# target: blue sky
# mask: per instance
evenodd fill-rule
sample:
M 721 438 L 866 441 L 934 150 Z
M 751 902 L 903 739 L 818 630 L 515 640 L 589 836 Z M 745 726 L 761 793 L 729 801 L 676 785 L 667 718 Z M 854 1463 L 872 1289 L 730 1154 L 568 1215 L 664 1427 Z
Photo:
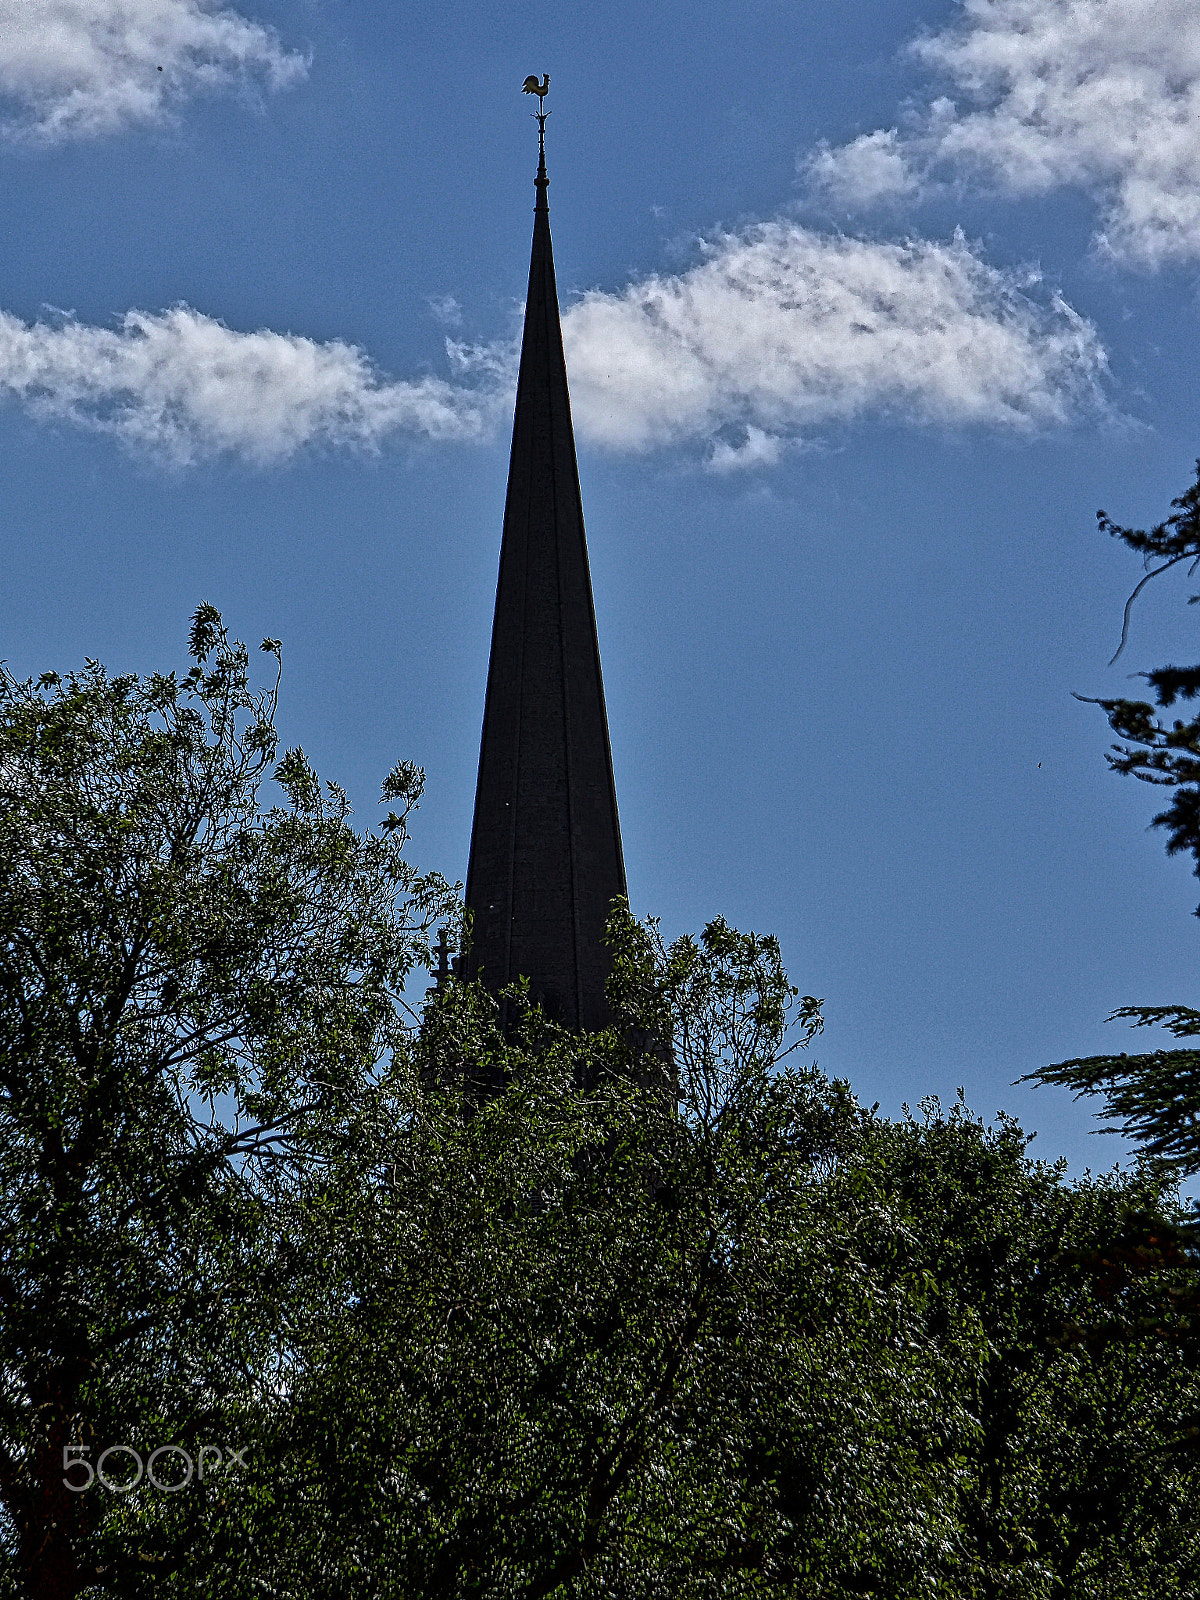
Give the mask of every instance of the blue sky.
M 1104 717 L 1071 696 L 1129 692 L 1129 673 L 1196 652 L 1186 577 L 1173 573 L 1142 595 L 1122 661 L 1108 667 L 1137 563 L 1094 529 L 1097 507 L 1135 526 L 1161 520 L 1200 451 L 1195 412 L 1200 236 L 1200 14 L 1189 0 L 902 0 L 711 4 L 408 7 L 344 0 L 218 6 L 193 0 L 0 0 L 0 475 L 4 506 L 0 654 L 21 675 L 97 658 L 122 671 L 181 665 L 189 613 L 206 598 L 249 640 L 284 639 L 283 731 L 375 821 L 378 783 L 400 755 L 427 768 L 415 859 L 464 877 L 506 472 L 515 350 L 531 233 L 536 140 L 522 79 L 548 70 L 550 201 L 631 899 L 673 935 L 715 916 L 779 936 L 795 983 L 827 1000 L 817 1060 L 886 1110 L 961 1086 L 982 1115 L 1004 1107 L 1040 1133 L 1034 1152 L 1104 1167 L 1117 1143 L 1089 1138 L 1090 1108 L 1011 1081 L 1050 1060 L 1156 1042 L 1103 1019 L 1118 1004 L 1194 1003 L 1198 884 L 1147 829 L 1156 795 L 1106 772 Z

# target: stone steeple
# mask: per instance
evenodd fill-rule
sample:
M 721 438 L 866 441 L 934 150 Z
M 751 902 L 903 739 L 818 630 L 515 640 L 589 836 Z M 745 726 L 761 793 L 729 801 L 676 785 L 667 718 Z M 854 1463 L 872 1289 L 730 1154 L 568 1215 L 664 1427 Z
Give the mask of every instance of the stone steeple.
M 609 1021 L 603 986 L 610 966 L 602 932 L 612 900 L 627 892 L 551 244 L 542 116 L 533 237 L 466 896 L 473 934 L 464 969 L 494 992 L 523 975 L 548 1014 L 572 1029 L 594 1030 Z

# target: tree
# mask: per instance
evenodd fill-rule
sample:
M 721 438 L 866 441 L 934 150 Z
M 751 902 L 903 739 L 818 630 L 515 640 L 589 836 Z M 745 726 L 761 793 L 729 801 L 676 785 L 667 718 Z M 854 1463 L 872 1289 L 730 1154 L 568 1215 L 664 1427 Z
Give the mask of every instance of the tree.
M 870 1431 L 849 1401 L 859 1368 L 878 1364 L 874 1303 L 846 1303 L 837 1329 L 822 1326 L 837 1284 L 854 1273 L 825 1229 L 833 1213 L 820 1181 L 857 1118 L 849 1093 L 812 1074 L 778 1070 L 793 998 L 774 941 L 738 934 L 720 922 L 670 948 L 623 913 L 614 920 L 616 1029 L 591 1037 L 567 1034 L 527 1007 L 514 1036 L 500 1034 L 493 1000 L 474 986 L 454 982 L 432 1001 L 406 1083 L 449 1083 L 397 1107 L 385 1189 L 346 1175 L 321 1223 L 329 1298 L 293 1395 L 305 1418 L 289 1428 L 288 1482 L 307 1497 L 300 1542 L 279 1553 L 281 1593 L 542 1596 L 609 1592 L 665 1595 L 750 1593 L 787 1581 L 798 1560 L 794 1482 L 779 1482 L 773 1419 L 791 1406 L 810 1436 L 855 1434 L 870 1455 Z M 674 1041 L 682 1091 L 678 1109 L 626 1040 Z M 496 1062 L 508 1090 L 479 1104 L 457 1088 Z M 810 1362 L 817 1343 L 837 1344 L 844 1374 L 831 1383 L 832 1361 Z M 802 1002 L 799 1043 L 820 1025 L 816 1001 Z M 743 1477 L 751 1438 L 763 1447 L 753 1479 Z M 879 1483 L 862 1471 L 871 1504 L 884 1503 Z M 852 1543 L 861 1519 L 845 1516 Z
M 1069 1087 L 1079 1095 L 1103 1094 L 1108 1104 L 1100 1115 L 1182 1178 L 1200 1173 L 1200 1052 L 1187 1048 L 1130 1055 L 1124 1052 L 1065 1061 L 1028 1075 L 1027 1079 Z M 1161 721 L 1155 712 L 1200 695 L 1200 666 L 1182 668 L 1170 665 L 1141 674 L 1154 689 L 1155 703 L 1121 698 L 1088 701 L 1101 706 L 1120 741 L 1106 757 L 1112 770 L 1173 791 L 1169 806 L 1154 817 L 1152 825 L 1166 829 L 1168 854 L 1190 853 L 1200 877 L 1200 719 Z M 1200 460 L 1195 482 L 1172 502 L 1172 516 L 1148 531 L 1115 524 L 1103 510 L 1097 513 L 1099 528 L 1140 554 L 1148 570 L 1128 597 L 1115 661 L 1125 646 L 1132 605 L 1149 580 L 1185 561 L 1192 573 L 1200 559 Z M 1177 1037 L 1200 1036 L 1200 1011 L 1181 1005 L 1135 1006 L 1117 1008 L 1110 1019 L 1131 1018 L 1135 1026 L 1163 1026 Z
M 797 1014 L 797 1044 L 816 1036 L 820 1005 L 789 985 L 775 941 L 736 932 L 720 920 L 671 946 L 623 912 L 613 920 L 615 1030 L 585 1038 L 563 1032 L 527 1007 L 514 1037 L 499 1032 L 494 1001 L 470 984 L 452 983 L 433 999 L 397 1095 L 375 1174 L 348 1162 L 306 1235 L 327 1293 L 301 1351 L 276 1447 L 265 1453 L 290 1519 L 258 1576 L 277 1596 L 532 1599 L 577 1597 L 914 1597 L 1159 1600 L 1194 1595 L 1196 1470 L 1171 1454 L 1176 1412 L 1197 1394 L 1180 1346 L 1146 1318 L 1147 1283 L 1100 1284 L 1087 1259 L 1133 1207 L 1159 1208 L 1162 1186 L 1117 1177 L 1068 1186 L 1059 1168 L 1029 1160 L 1015 1124 L 988 1131 L 961 1110 L 893 1124 L 858 1106 L 847 1088 L 788 1058 L 787 1016 Z M 630 1053 L 629 1038 L 671 1041 L 680 1095 L 676 1109 Z M 480 1073 L 508 1090 L 481 1103 L 458 1086 Z
M 262 643 L 278 664 L 273 688 L 250 689 L 246 648 L 229 638 L 217 611 L 203 604 L 193 618 L 188 675 L 110 676 L 93 661 L 80 673 L 24 682 L 0 673 L 0 1539 L 10 1592 L 63 1600 L 97 1583 L 124 1592 L 146 1579 L 160 1585 L 203 1551 L 219 1500 L 225 1541 L 237 1544 L 237 1507 L 255 1524 L 233 1468 L 186 1494 L 163 1493 L 139 1509 L 119 1489 L 139 1453 L 177 1446 L 155 1469 L 165 1482 L 204 1446 L 246 1448 L 250 1417 L 268 1415 L 288 1360 L 288 1337 L 310 1273 L 291 1226 L 295 1208 L 321 1193 L 339 1146 L 349 1146 L 377 1109 L 376 1072 L 403 1036 L 397 996 L 414 962 L 427 959 L 427 929 L 455 903 L 440 877 L 419 877 L 404 859 L 405 820 L 419 797 L 422 773 L 402 762 L 383 785 L 393 809 L 380 836 L 354 832 L 345 793 L 318 781 L 299 748 L 276 760 L 279 642 Z M 273 773 L 279 802 L 263 810 L 259 792 Z M 93 1478 L 99 1456 L 113 1446 L 105 1471 L 116 1492 Z
M 1101 1095 L 1106 1103 L 1100 1117 L 1137 1143 L 1156 1171 L 1180 1180 L 1200 1174 L 1200 1051 L 1184 1047 L 1133 1055 L 1123 1052 L 1065 1060 L 1028 1075 L 1026 1079 L 1071 1088 L 1077 1095 Z M 1119 740 L 1106 758 L 1115 771 L 1173 791 L 1169 805 L 1153 818 L 1153 825 L 1167 829 L 1169 854 L 1190 853 L 1200 876 L 1200 719 L 1161 721 L 1155 712 L 1200 695 L 1200 668 L 1169 665 L 1140 675 L 1152 685 L 1155 703 L 1119 698 L 1098 700 Z M 1080 1257 L 1108 1293 L 1140 1284 L 1156 1291 L 1142 1309 L 1144 1320 L 1183 1349 L 1193 1371 L 1200 1365 L 1200 1213 L 1167 1215 L 1157 1206 L 1147 1213 L 1134 1210 L 1112 1229 L 1111 1236 Z M 1147 570 L 1126 603 L 1116 660 L 1125 646 L 1132 605 L 1149 580 L 1185 561 L 1191 574 L 1200 560 L 1200 460 L 1196 480 L 1172 505 L 1172 515 L 1151 530 L 1128 529 L 1098 511 L 1099 528 L 1139 553 Z M 1162 1026 L 1179 1039 L 1200 1036 L 1200 1011 L 1181 1005 L 1131 1006 L 1117 1008 L 1108 1019 L 1127 1018 L 1137 1027 Z M 1200 1453 L 1200 1407 L 1194 1399 L 1174 1417 L 1172 1447 Z
M 1128 1271 L 1128 1221 L 1173 1225 L 1164 1184 L 1149 1177 L 1077 1184 L 1027 1157 L 1019 1129 L 984 1130 L 962 1110 L 888 1123 L 796 1053 L 820 1032 L 821 1003 L 790 985 L 777 942 L 714 922 L 671 945 L 620 907 L 611 919 L 613 1028 L 594 1035 L 564 1032 L 512 990 L 510 1031 L 481 987 L 452 979 L 412 1018 L 399 991 L 435 920 L 462 910 L 441 878 L 419 878 L 401 851 L 421 774 L 402 765 L 384 785 L 394 809 L 379 835 L 356 833 L 342 791 L 319 784 L 299 750 L 275 759 L 275 691 L 252 693 L 245 650 L 201 607 L 187 677 L 0 680 L 0 1595 L 125 1600 L 677 1600 L 1000 1600 L 1195 1600 L 1197 1460 L 1180 1446 L 1179 1416 L 1200 1405 L 1189 1326 L 1170 1300 L 1178 1264 Z M 154 1483 L 132 1469 L 165 1445 Z M 261 789 L 274 773 L 282 798 L 265 810 Z
M 1063 1600 L 1119 1595 L 1125 1600 L 1194 1596 L 1200 1532 L 1195 1520 L 1200 1462 L 1179 1455 L 1188 1417 L 1200 1406 L 1195 1330 L 1172 1296 L 1186 1281 L 1179 1261 L 1138 1259 L 1128 1247 L 1143 1231 L 1167 1232 L 1178 1215 L 1168 1182 L 1143 1173 L 1064 1181 L 1066 1164 L 1035 1161 L 1025 1153 L 1029 1140 L 1009 1117 L 988 1129 L 960 1103 L 946 1113 L 933 1097 L 921 1104 L 921 1116 L 873 1123 L 860 1161 L 896 1211 L 895 1245 L 885 1254 L 864 1254 L 864 1263 L 883 1284 L 907 1280 L 921 1309 L 914 1338 L 925 1347 L 924 1365 L 940 1397 L 933 1421 L 914 1441 L 919 1464 L 941 1498 L 942 1514 L 954 1531 L 943 1561 L 931 1573 L 956 1597 L 1036 1596 Z

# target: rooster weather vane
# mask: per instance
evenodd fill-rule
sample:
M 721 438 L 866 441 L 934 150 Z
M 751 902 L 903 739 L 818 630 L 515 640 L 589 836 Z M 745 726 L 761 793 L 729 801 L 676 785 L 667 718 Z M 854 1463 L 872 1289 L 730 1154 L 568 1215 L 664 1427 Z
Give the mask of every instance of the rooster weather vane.
M 544 150 L 544 126 L 546 118 L 550 113 L 544 111 L 544 99 L 549 89 L 549 74 L 545 73 L 540 84 L 536 75 L 528 75 L 524 81 L 521 91 L 527 94 L 536 94 L 539 99 L 539 111 L 535 115 L 539 123 L 539 142 Z

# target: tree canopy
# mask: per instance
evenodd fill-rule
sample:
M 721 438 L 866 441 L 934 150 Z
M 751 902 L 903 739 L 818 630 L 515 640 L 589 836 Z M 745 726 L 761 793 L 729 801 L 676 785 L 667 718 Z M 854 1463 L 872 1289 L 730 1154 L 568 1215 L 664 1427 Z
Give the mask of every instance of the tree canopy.
M 401 762 L 383 784 L 390 813 L 379 831 L 355 829 L 345 794 L 275 742 L 279 644 L 264 640 L 276 683 L 252 690 L 247 651 L 202 606 L 185 676 L 109 677 L 100 666 L 0 688 L 0 1594 L 15 1600 L 245 1600 L 553 1600 L 771 1598 L 1195 1600 L 1200 1562 L 1197 1343 L 1186 1260 L 1136 1252 L 1180 1224 L 1168 1176 L 1149 1171 L 1077 1182 L 1029 1156 L 1021 1129 L 931 1102 L 893 1123 L 809 1062 L 822 1005 L 789 982 L 777 941 L 714 921 L 673 943 L 618 904 L 610 920 L 612 1028 L 590 1035 L 557 1028 L 515 987 L 503 1031 L 494 996 L 453 977 L 411 1012 L 403 986 L 429 958 L 429 930 L 461 909 L 443 878 L 417 874 L 403 853 L 422 774 Z
M 0 674 L 0 1400 L 0 1482 L 15 1567 L 38 1594 L 65 1595 L 182 1560 L 194 1541 L 192 1513 L 131 1533 L 120 1495 L 72 1492 L 64 1480 L 64 1460 L 109 1446 L 220 1443 L 236 1407 L 275 1384 L 306 1266 L 285 1216 L 326 1173 L 333 1151 L 371 1108 L 370 1085 L 400 1036 L 399 988 L 453 899 L 440 878 L 418 876 L 403 858 L 404 818 L 420 793 L 420 772 L 398 766 L 384 788 L 397 807 L 382 837 L 355 833 L 344 793 L 317 780 L 299 749 L 276 760 L 276 689 L 251 691 L 245 647 L 230 639 L 214 609 L 202 605 L 192 626 L 188 675 L 110 676 L 98 665 L 31 683 Z M 273 773 L 279 801 L 262 809 L 259 790 Z

